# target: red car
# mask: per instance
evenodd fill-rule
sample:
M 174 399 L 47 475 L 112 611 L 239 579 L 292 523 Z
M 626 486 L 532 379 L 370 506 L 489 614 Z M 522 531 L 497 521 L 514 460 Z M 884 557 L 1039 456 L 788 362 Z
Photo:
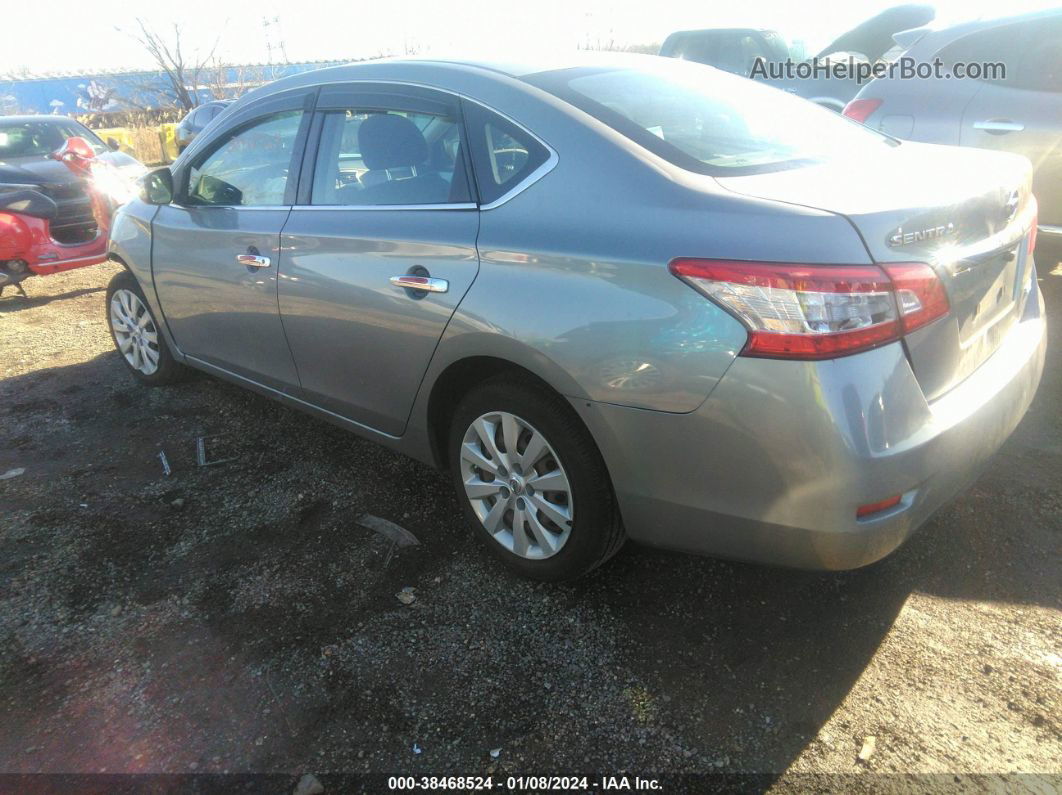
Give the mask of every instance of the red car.
M 119 194 L 143 168 L 135 159 L 109 150 L 100 140 L 72 120 L 45 118 L 6 119 L 0 126 L 0 295 L 9 284 L 25 295 L 21 282 L 33 275 L 45 275 L 105 261 L 111 213 L 118 202 L 127 198 Z M 86 132 L 90 137 L 76 135 L 64 138 L 65 133 Z

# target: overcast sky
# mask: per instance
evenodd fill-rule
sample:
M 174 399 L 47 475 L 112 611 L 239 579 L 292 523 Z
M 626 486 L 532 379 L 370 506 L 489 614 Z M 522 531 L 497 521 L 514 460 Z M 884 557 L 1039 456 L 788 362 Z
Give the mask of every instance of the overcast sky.
M 263 63 L 282 58 L 276 48 L 282 43 L 289 61 L 347 59 L 416 51 L 422 54 L 489 55 L 531 49 L 565 49 L 614 41 L 621 44 L 658 43 L 672 30 L 701 27 L 746 26 L 778 29 L 788 38 L 803 38 L 810 50 L 826 45 L 834 36 L 893 3 L 876 0 L 827 0 L 818 3 L 789 0 L 664 0 L 628 2 L 621 0 L 348 0 L 150 0 L 138 3 L 127 0 L 54 1 L 46 4 L 6 2 L 4 10 L 4 45 L 0 50 L 0 73 L 26 69 L 34 73 L 149 67 L 151 61 L 124 30 L 134 29 L 136 14 L 157 29 L 169 28 L 178 20 L 188 49 L 208 49 L 218 40 L 218 57 L 229 63 Z M 1062 0 L 942 0 L 936 3 L 938 20 L 951 21 L 1058 6 Z

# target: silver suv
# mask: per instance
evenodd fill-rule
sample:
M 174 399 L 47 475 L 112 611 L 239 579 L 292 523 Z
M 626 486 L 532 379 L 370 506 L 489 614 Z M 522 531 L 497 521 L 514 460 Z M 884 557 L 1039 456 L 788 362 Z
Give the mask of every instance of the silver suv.
M 884 133 L 908 140 L 975 147 L 1025 155 L 1034 164 L 1033 191 L 1039 201 L 1041 230 L 1048 234 L 1062 235 L 1062 8 L 1023 16 L 972 22 L 940 30 L 911 31 L 897 36 L 910 45 L 904 56 L 920 64 L 939 59 L 946 71 L 937 79 L 877 79 L 866 84 L 844 111 L 846 115 Z M 954 79 L 955 66 L 1003 64 L 1005 71 L 983 70 L 979 79 Z

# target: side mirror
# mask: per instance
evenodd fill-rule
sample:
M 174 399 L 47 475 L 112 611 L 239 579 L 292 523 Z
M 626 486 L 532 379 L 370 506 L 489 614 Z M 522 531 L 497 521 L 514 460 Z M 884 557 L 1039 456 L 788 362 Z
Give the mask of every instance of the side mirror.
M 120 144 L 118 140 L 110 136 L 106 141 L 108 148 L 113 151 L 120 151 Z
M 142 201 L 153 205 L 166 205 L 172 201 L 174 192 L 173 175 L 169 168 L 164 167 L 149 172 L 139 179 L 139 194 Z
M 95 151 L 90 143 L 84 138 L 79 136 L 75 136 L 67 139 L 63 147 L 58 152 L 61 159 L 64 156 L 71 155 L 77 158 L 85 160 L 89 160 L 95 157 Z
M 56 151 L 48 155 L 48 157 L 63 163 L 77 175 L 89 175 L 95 151 L 87 140 L 79 136 L 75 136 L 67 139 L 62 147 Z

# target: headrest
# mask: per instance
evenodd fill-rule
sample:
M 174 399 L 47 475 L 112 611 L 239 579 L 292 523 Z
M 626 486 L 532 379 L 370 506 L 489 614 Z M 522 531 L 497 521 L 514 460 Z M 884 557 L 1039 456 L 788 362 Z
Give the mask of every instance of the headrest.
M 411 121 L 405 117 L 392 114 L 373 114 L 363 121 L 358 128 L 358 142 L 363 162 L 368 169 L 373 170 L 415 166 L 424 163 L 428 157 L 428 146 L 423 135 Z

